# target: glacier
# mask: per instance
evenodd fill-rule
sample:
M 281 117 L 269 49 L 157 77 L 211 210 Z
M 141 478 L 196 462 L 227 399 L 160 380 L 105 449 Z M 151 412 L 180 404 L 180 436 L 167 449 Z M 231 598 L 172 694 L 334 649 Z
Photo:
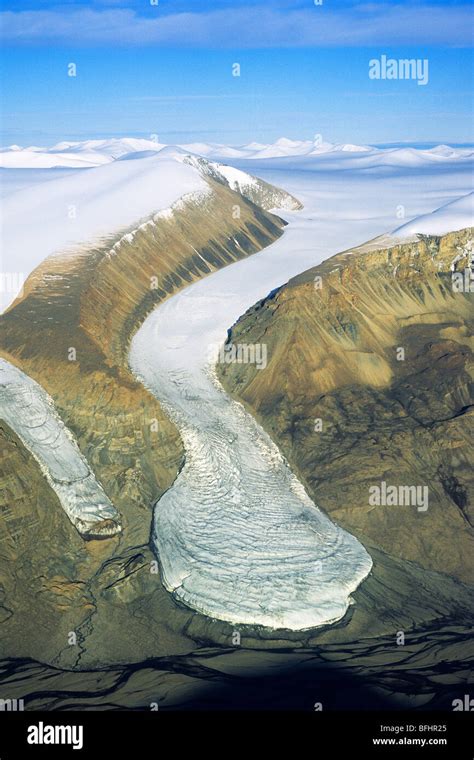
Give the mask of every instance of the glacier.
M 137 357 L 148 345 L 148 328 L 161 347 L 160 323 L 152 322 L 135 343 L 135 357 L 139 364 L 142 380 L 152 388 L 180 430 L 186 453 L 186 461 L 173 486 L 162 496 L 155 509 L 153 539 L 160 562 L 164 586 L 178 599 L 194 609 L 212 617 L 238 624 L 250 624 L 298 630 L 335 622 L 346 613 L 351 594 L 370 571 L 372 564 L 370 557 L 358 541 L 333 523 L 315 506 L 273 442 L 241 404 L 230 399 L 218 383 L 209 366 L 201 370 L 199 385 L 180 363 L 170 362 L 169 351 L 160 349 L 160 361 L 146 364 Z
M 346 613 L 351 594 L 371 570 L 372 560 L 358 540 L 340 528 L 318 510 L 270 438 L 242 405 L 229 397 L 217 381 L 212 360 L 212 347 L 216 336 L 221 337 L 221 315 L 227 313 L 225 296 L 200 296 L 201 285 L 211 283 L 214 275 L 165 302 L 151 315 L 133 339 L 130 360 L 133 371 L 158 398 L 181 432 L 186 454 L 185 464 L 171 488 L 163 495 L 155 507 L 153 539 L 162 570 L 163 584 L 176 598 L 202 613 L 237 624 L 250 624 L 298 630 L 335 622 Z
M 152 313 L 131 341 L 130 366 L 138 378 L 154 393 L 181 432 L 186 454 L 185 463 L 171 488 L 159 499 L 154 512 L 153 543 L 161 566 L 163 583 L 175 598 L 201 613 L 236 624 L 249 624 L 297 630 L 333 623 L 343 617 L 350 602 L 350 595 L 370 572 L 372 560 L 358 540 L 337 526 L 316 507 L 274 443 L 242 405 L 229 397 L 218 382 L 212 360 L 213 346 L 222 336 L 222 322 L 226 323 L 230 303 L 216 283 L 213 297 L 208 292 L 214 275 L 173 296 Z M 234 269 L 233 265 L 217 275 Z
M 0 416 L 18 436 L 39 464 L 51 488 L 55 491 L 64 510 L 75 528 L 86 538 L 104 538 L 119 533 L 121 529 L 119 514 L 96 479 L 74 438 L 56 412 L 52 400 L 38 383 L 5 359 L 0 358 Z

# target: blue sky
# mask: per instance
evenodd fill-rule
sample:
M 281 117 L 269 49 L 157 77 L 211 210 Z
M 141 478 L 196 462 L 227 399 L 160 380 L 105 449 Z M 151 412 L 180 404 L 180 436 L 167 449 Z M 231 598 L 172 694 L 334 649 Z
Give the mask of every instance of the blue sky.
M 365 2 L 326 0 L 319 7 L 311 0 L 275 0 L 259 5 L 233 0 L 212 1 L 159 0 L 156 7 L 148 0 L 105 0 L 57 2 L 25 0 L 21 3 L 3 0 L 0 64 L 3 85 L 1 144 L 51 144 L 62 139 L 82 139 L 124 135 L 147 137 L 156 133 L 163 142 L 215 141 L 239 144 L 254 140 L 269 142 L 283 135 L 300 140 L 320 134 L 329 141 L 367 143 L 397 142 L 472 142 L 472 7 L 464 2 Z M 416 81 L 371 80 L 368 76 L 368 61 L 384 54 L 394 58 L 426 58 L 429 62 L 429 83 L 420 87 Z M 68 77 L 68 63 L 77 65 L 77 77 Z M 240 63 L 241 77 L 232 76 L 232 64 Z

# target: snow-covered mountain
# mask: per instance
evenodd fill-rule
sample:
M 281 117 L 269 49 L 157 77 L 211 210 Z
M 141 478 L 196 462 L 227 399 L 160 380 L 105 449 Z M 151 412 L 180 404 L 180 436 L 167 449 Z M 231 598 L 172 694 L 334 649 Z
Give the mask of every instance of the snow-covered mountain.
M 56 167 L 85 168 L 100 165 L 111 162 L 129 153 L 148 151 L 157 152 L 165 146 L 152 140 L 129 138 L 121 138 L 119 139 L 97 140 L 90 140 L 79 142 L 62 141 L 48 148 L 33 146 L 23 148 L 17 145 L 13 145 L 0 151 L 0 167 L 7 168 L 52 168 Z
M 159 212 L 172 207 L 178 199 L 193 196 L 194 200 L 203 200 L 211 191 L 207 178 L 212 177 L 247 199 L 268 210 L 280 207 L 296 209 L 299 203 L 286 193 L 244 172 L 194 156 L 179 148 L 167 146 L 158 151 L 149 149 L 150 141 L 134 141 L 134 152 L 126 150 L 132 146 L 126 139 L 120 146 L 117 141 L 107 141 L 106 150 L 122 153 L 111 161 L 84 171 L 76 171 L 41 183 L 41 190 L 35 182 L 4 196 L 2 225 L 4 270 L 20 273 L 23 281 L 48 255 L 73 253 L 106 241 L 113 242 L 136 229 Z M 0 310 L 4 309 L 17 297 L 21 282 L 16 291 L 0 292 Z M 55 149 L 70 149 L 71 143 L 60 143 Z M 22 151 L 14 150 L 10 154 L 21 157 Z
M 350 144 L 334 144 L 320 139 L 295 141 L 283 137 L 270 144 L 265 144 L 254 142 L 241 146 L 234 147 L 215 143 L 191 143 L 177 146 L 188 152 L 208 158 L 227 159 L 263 159 L 288 157 L 321 156 L 328 154 L 352 153 L 395 164 L 420 164 L 420 162 L 445 160 L 472 156 L 474 150 L 467 148 L 452 148 L 444 144 L 428 150 L 421 150 L 409 147 L 380 149 L 375 147 Z M 51 168 L 55 167 L 84 168 L 112 162 L 128 154 L 148 152 L 156 153 L 162 151 L 167 146 L 157 140 L 130 138 L 78 141 L 63 141 L 49 147 L 11 145 L 0 150 L 0 168 Z
M 59 253 L 98 241 L 160 209 L 168 207 L 185 193 L 206 193 L 206 183 L 196 170 L 170 157 L 156 155 L 136 161 L 117 161 L 43 183 L 40 191 L 36 185 L 22 189 L 3 199 L 3 248 L 8 270 L 13 267 L 25 277 L 50 254 Z M 13 300 L 17 293 L 2 293 L 3 307 Z M 29 221 L 25 225 L 25 215 Z
M 157 151 L 164 147 L 164 144 L 160 143 L 156 140 L 129 138 L 111 138 L 113 139 L 95 140 L 90 140 L 82 142 L 59 142 L 47 151 L 53 153 L 73 153 L 92 152 L 109 156 L 112 160 L 131 152 L 136 152 L 153 149 Z

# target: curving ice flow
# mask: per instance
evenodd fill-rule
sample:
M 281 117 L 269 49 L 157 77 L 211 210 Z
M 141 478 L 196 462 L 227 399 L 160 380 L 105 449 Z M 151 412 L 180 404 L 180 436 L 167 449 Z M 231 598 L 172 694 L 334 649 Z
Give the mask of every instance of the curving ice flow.
M 38 462 L 48 482 L 56 493 L 64 510 L 77 530 L 86 537 L 110 536 L 120 531 L 119 515 L 93 474 L 70 432 L 56 413 L 51 399 L 41 386 L 12 364 L 0 357 L 0 416 L 15 432 Z
M 335 621 L 343 616 L 349 604 L 349 595 L 370 571 L 372 561 L 362 545 L 317 509 L 270 438 L 240 404 L 230 399 L 215 378 L 206 347 L 222 336 L 222 327 L 215 328 L 226 305 L 218 298 L 199 297 L 199 287 L 193 286 L 165 303 L 149 318 L 132 342 L 131 367 L 160 400 L 181 432 L 186 452 L 186 462 L 172 487 L 161 498 L 155 509 L 154 540 L 162 568 L 164 585 L 180 600 L 195 609 L 213 617 L 235 623 L 258 624 L 275 628 L 303 629 Z
M 197 283 L 160 306 L 144 324 L 132 342 L 131 368 L 158 398 L 180 430 L 186 451 L 185 464 L 173 485 L 156 504 L 153 535 L 165 587 L 185 604 L 212 617 L 238 624 L 256 624 L 275 628 L 304 629 L 336 621 L 346 613 L 351 594 L 371 570 L 372 560 L 357 539 L 335 525 L 315 506 L 273 442 L 242 405 L 229 398 L 216 379 L 207 349 L 221 338 L 228 311 L 226 295 L 201 295 L 202 286 L 214 279 L 214 275 L 206 281 Z

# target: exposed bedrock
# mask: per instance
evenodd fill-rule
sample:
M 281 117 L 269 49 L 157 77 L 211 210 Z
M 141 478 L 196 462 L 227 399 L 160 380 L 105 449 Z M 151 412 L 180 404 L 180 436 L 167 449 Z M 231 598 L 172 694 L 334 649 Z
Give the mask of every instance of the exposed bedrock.
M 267 366 L 259 371 L 253 364 L 218 364 L 218 371 L 225 388 L 250 409 L 282 450 L 314 499 L 334 520 L 367 544 L 374 544 L 391 555 L 471 584 L 474 580 L 473 477 L 471 464 L 473 405 L 473 294 L 454 289 L 451 268 L 461 272 L 469 265 L 467 244 L 474 232 L 470 229 L 438 237 L 425 237 L 379 249 L 375 244 L 338 255 L 293 279 L 272 297 L 256 304 L 233 326 L 231 340 L 235 344 L 266 343 L 268 357 Z M 428 501 L 418 503 L 371 499 L 371 487 L 393 486 L 427 488 Z

